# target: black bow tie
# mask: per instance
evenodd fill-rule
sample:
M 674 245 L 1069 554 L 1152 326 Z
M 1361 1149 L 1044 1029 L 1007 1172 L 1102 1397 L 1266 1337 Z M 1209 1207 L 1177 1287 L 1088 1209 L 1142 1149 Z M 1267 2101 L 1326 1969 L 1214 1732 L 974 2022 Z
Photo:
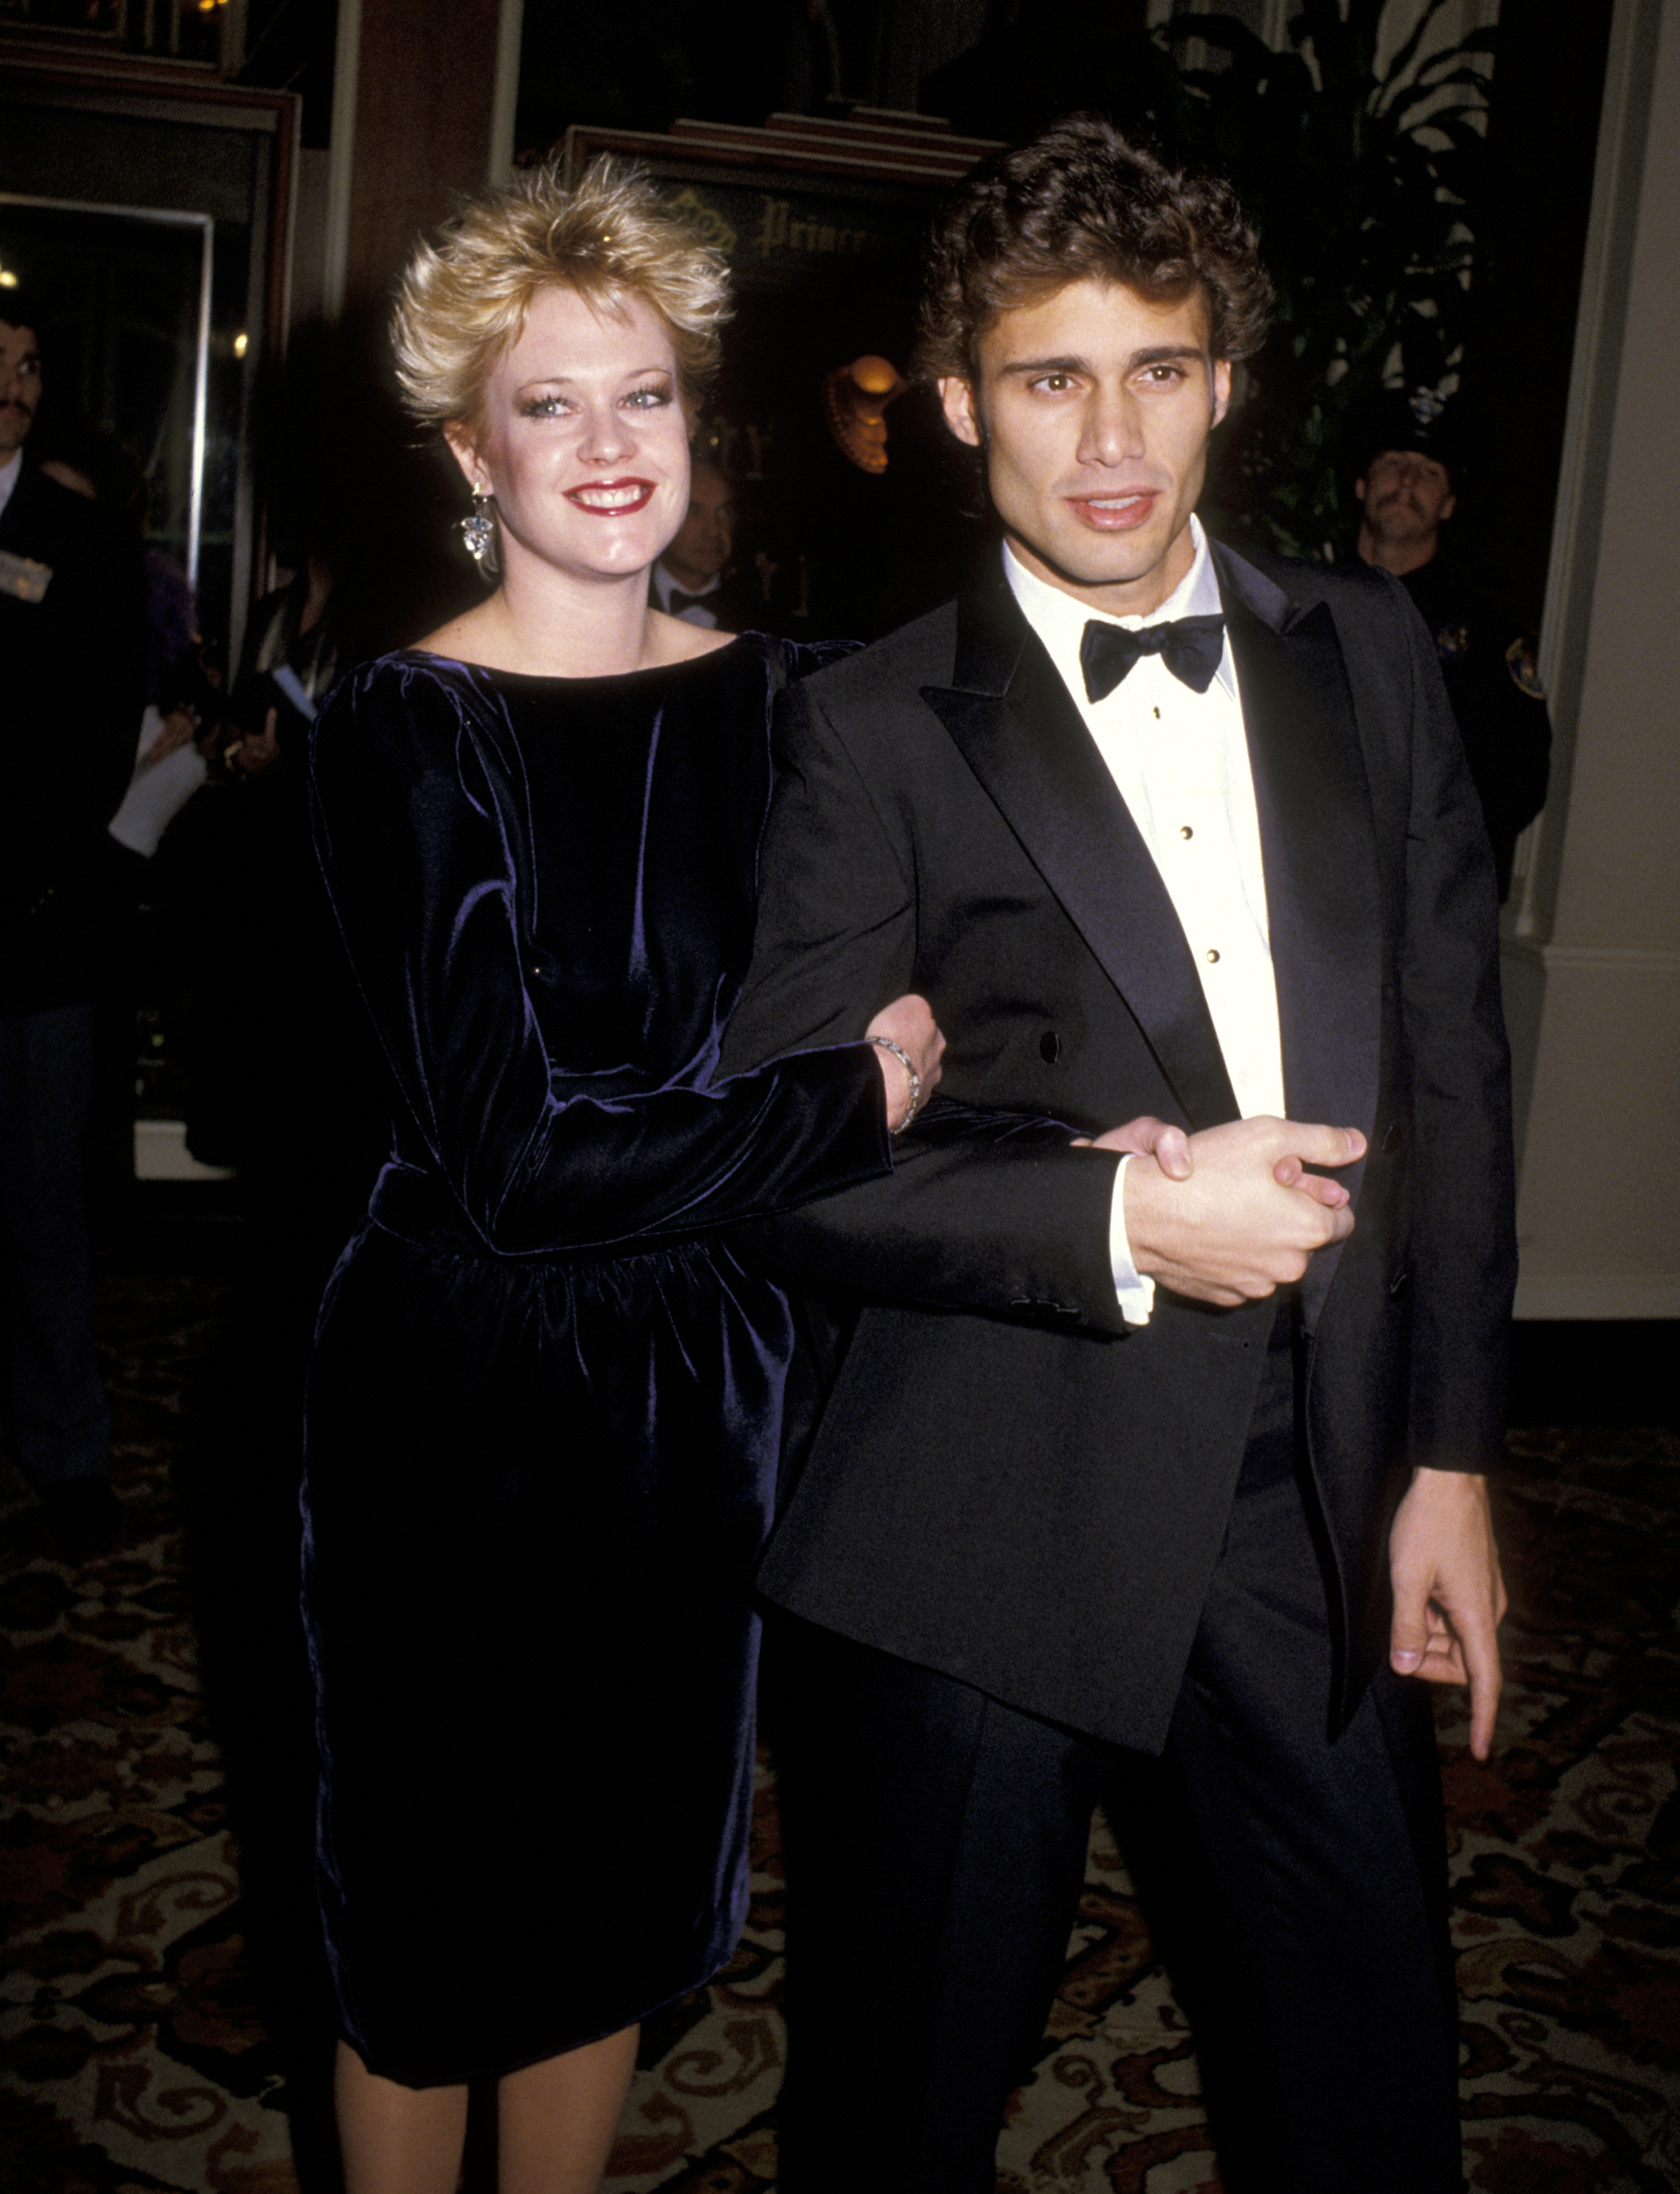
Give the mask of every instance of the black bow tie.
M 1088 698 L 1092 704 L 1104 699 L 1125 677 L 1140 658 L 1146 653 L 1160 653 L 1169 670 L 1197 693 L 1205 692 L 1218 669 L 1223 650 L 1223 617 L 1211 614 L 1171 620 L 1133 629 L 1093 620 L 1085 625 L 1079 652 Z
M 718 589 L 714 589 L 699 594 L 689 594 L 674 586 L 668 590 L 669 615 L 679 616 L 688 607 L 697 606 L 705 607 L 715 613 L 716 608 L 715 596 Z

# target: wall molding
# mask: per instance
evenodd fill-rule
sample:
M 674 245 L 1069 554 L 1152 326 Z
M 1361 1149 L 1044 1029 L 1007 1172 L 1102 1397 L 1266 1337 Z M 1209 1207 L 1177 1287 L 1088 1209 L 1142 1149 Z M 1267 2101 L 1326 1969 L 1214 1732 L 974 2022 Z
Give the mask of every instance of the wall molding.
M 515 152 L 516 116 L 524 13 L 522 0 L 500 0 L 498 37 L 486 178 L 487 185 L 498 187 L 511 178 Z
M 1517 1321 L 1583 1321 L 1680 1319 L 1680 1273 L 1625 1273 L 1541 1274 L 1519 1279 L 1513 1315 Z
M 1611 945 L 1575 945 L 1545 943 L 1529 937 L 1506 935 L 1501 941 L 1502 956 L 1550 973 L 1578 969 L 1598 973 L 1629 974 L 1662 979 L 1680 976 L 1680 951 L 1665 949 Z
M 356 118 L 359 98 L 361 53 L 362 0 L 337 0 L 333 100 L 330 126 L 329 158 L 321 281 L 323 310 L 327 319 L 337 320 L 342 313 L 347 290 Z
M 1584 683 L 1593 623 L 1607 483 L 1614 441 L 1664 0 L 1614 0 L 1548 571 L 1539 639 L 1539 671 L 1550 698 L 1554 738 L 1547 805 L 1525 836 L 1523 870 L 1510 919 L 1518 934 L 1542 933 L 1553 925 L 1559 892 Z

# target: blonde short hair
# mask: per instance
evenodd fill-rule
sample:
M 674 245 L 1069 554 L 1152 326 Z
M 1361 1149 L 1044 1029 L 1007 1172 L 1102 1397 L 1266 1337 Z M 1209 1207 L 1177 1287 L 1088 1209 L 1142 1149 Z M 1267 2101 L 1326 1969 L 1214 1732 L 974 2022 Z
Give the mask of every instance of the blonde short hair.
M 564 187 L 557 163 L 517 173 L 510 184 L 469 199 L 435 244 L 422 242 L 405 273 L 392 325 L 397 373 L 407 411 L 427 424 L 475 426 L 489 375 L 504 348 L 517 339 L 533 297 L 546 286 L 567 286 L 598 307 L 639 299 L 663 319 L 672 338 L 683 397 L 695 409 L 718 365 L 722 325 L 729 315 L 727 262 L 670 208 L 643 170 L 601 155 L 572 189 Z

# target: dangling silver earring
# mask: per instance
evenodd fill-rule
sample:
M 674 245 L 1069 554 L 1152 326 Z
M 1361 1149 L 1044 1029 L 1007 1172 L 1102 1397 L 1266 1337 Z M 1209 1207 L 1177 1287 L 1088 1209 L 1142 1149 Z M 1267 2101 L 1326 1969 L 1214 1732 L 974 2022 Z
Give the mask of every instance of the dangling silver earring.
M 488 490 L 475 486 L 472 490 L 473 503 L 470 514 L 457 523 L 464 545 L 483 576 L 490 576 L 497 571 L 495 520 L 490 513 L 494 498 Z

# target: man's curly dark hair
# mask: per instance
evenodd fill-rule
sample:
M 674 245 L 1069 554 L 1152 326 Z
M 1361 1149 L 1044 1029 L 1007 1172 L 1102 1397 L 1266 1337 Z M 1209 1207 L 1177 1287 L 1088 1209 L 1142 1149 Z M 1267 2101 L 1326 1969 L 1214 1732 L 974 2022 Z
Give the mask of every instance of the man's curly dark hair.
M 1200 290 L 1208 302 L 1211 355 L 1234 362 L 1252 355 L 1264 340 L 1274 294 L 1254 235 L 1230 187 L 1219 178 L 1185 173 L 1128 141 L 1101 116 L 1079 115 L 1058 122 L 1029 144 L 991 155 L 960 183 L 935 216 L 918 313 L 918 371 L 926 378 L 975 377 L 977 342 L 1001 313 L 1085 278 L 1117 281 L 1162 304 L 1176 302 Z

